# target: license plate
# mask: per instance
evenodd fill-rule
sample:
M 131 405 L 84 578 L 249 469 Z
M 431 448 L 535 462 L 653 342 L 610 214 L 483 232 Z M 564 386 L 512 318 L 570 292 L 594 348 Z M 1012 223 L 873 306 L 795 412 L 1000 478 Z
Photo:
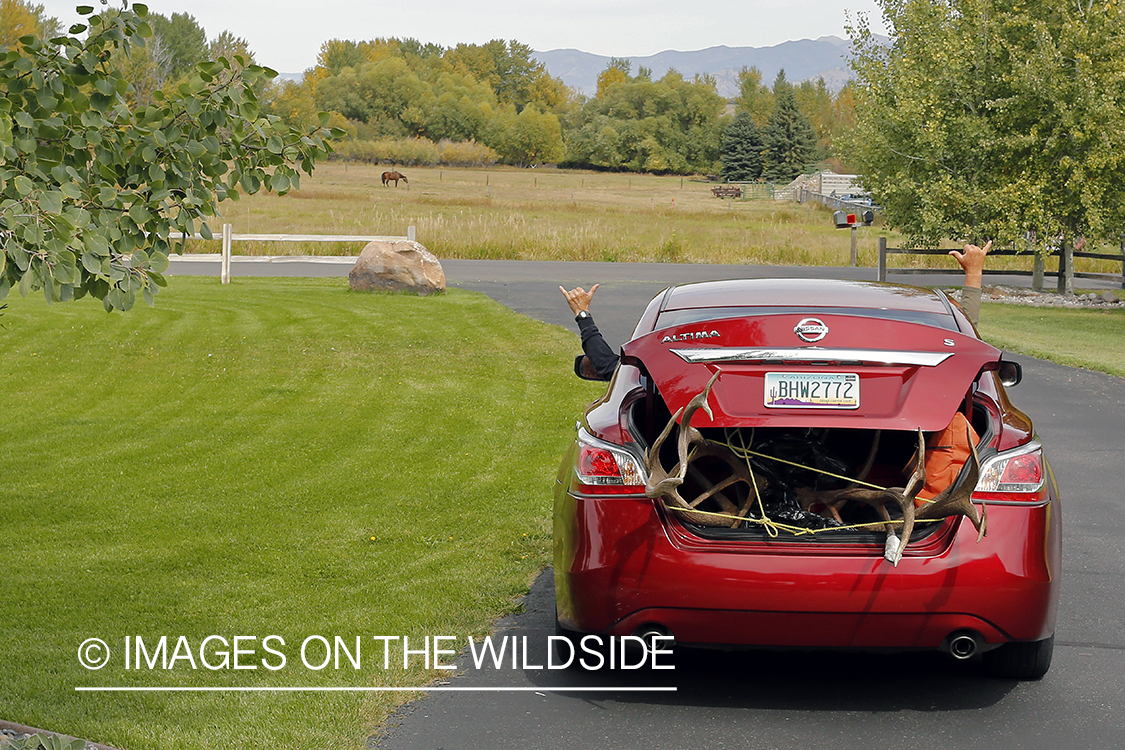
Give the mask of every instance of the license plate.
M 781 408 L 857 409 L 860 404 L 859 375 L 854 373 L 802 373 L 766 372 L 764 402 L 766 407 Z

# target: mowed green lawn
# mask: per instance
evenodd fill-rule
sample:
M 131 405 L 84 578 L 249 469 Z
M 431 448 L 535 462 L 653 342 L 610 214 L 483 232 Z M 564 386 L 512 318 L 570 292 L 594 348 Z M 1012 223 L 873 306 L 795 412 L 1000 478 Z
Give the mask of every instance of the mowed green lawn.
M 570 375 L 577 336 L 517 315 L 479 295 L 456 290 L 435 298 L 350 293 L 343 279 L 237 279 L 227 288 L 213 280 L 178 277 L 153 308 L 108 315 L 92 300 L 48 306 L 39 297 L 13 298 L 0 322 L 0 348 L 6 399 L 0 418 L 0 582 L 4 596 L 0 636 L 0 717 L 126 748 L 281 747 L 343 748 L 360 746 L 395 703 L 417 694 L 78 693 L 75 686 L 332 686 L 415 685 L 446 676 L 420 667 L 382 669 L 370 650 L 373 635 L 432 636 L 481 634 L 513 604 L 550 555 L 549 504 L 554 474 L 579 410 L 603 388 Z M 1124 375 L 1125 312 L 1047 310 L 988 304 L 981 332 L 999 346 Z M 279 670 L 192 669 L 182 658 L 172 670 L 123 669 L 124 637 L 186 637 L 196 654 L 206 636 L 251 636 L 249 664 L 277 661 L 260 647 L 267 634 L 284 637 L 287 666 Z M 299 644 L 310 635 L 364 639 L 364 666 L 309 670 L 299 663 Z M 108 667 L 89 672 L 78 663 L 78 645 L 92 636 L 106 640 L 113 652 Z M 211 643 L 210 660 L 218 663 L 222 644 Z
M 129 748 L 277 747 L 342 748 L 359 746 L 392 706 L 412 694 L 78 693 L 75 686 L 335 686 L 418 685 L 450 673 L 395 667 L 384 671 L 372 657 L 373 635 L 452 635 L 485 634 L 495 618 L 510 610 L 549 557 L 551 491 L 560 456 L 572 434 L 575 417 L 604 388 L 571 375 L 577 336 L 512 313 L 481 295 L 456 290 L 431 298 L 349 292 L 346 280 L 237 279 L 227 288 L 212 279 L 177 278 L 155 306 L 108 316 L 95 300 L 48 306 L 41 297 L 9 299 L 0 327 L 5 403 L 0 415 L 0 666 L 0 718 Z M 279 670 L 194 669 L 181 659 L 172 670 L 124 670 L 124 637 L 187 637 L 196 652 L 206 636 L 255 636 L 242 647 L 258 649 L 242 663 L 262 662 L 261 639 L 270 634 L 285 638 L 288 666 Z M 364 639 L 364 667 L 311 671 L 300 665 L 299 646 L 310 635 Z M 78 645 L 93 636 L 109 643 L 112 661 L 98 672 L 78 665 Z M 222 644 L 211 642 L 212 664 Z
M 1055 309 L 990 303 L 983 306 L 979 328 L 982 337 L 997 347 L 1054 361 L 1060 364 L 1097 370 L 1125 378 L 1125 309 Z

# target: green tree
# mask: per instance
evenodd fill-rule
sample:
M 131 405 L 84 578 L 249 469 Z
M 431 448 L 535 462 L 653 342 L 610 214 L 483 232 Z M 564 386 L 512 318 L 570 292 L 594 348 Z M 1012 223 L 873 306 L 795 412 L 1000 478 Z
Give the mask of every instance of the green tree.
M 436 141 L 483 141 L 502 146 L 495 123 L 502 120 L 517 124 L 516 115 L 533 103 L 537 108 L 526 117 L 531 122 L 540 114 L 568 106 L 572 95 L 560 81 L 549 77 L 542 65 L 532 59 L 532 48 L 515 41 L 494 40 L 484 45 L 459 45 L 451 50 L 410 39 L 381 38 L 363 42 L 330 41 L 323 45 L 317 67 L 305 76 L 302 85 L 319 107 L 354 121 L 358 133 L 365 139 L 421 137 Z M 307 99 L 291 88 L 275 92 L 273 103 L 290 118 L 298 107 L 307 112 Z M 504 151 L 520 162 L 529 157 L 521 148 Z M 507 106 L 515 108 L 508 119 Z
M 517 115 L 511 105 L 499 114 L 492 124 L 488 145 L 496 150 L 506 162 L 522 166 L 526 166 L 559 161 L 563 158 L 564 150 L 560 122 L 554 114 L 542 112 L 535 104 L 529 104 Z
M 245 39 L 234 35 L 229 31 L 225 30 L 208 44 L 208 58 L 214 60 L 223 57 L 232 62 L 235 61 L 236 56 L 241 56 L 247 62 L 254 62 L 254 55 Z
M 755 67 L 743 67 L 739 74 L 739 95 L 735 100 L 736 111 L 745 111 L 749 113 L 758 127 L 763 129 L 768 124 L 770 116 L 775 107 L 774 96 L 770 88 L 762 84 L 762 75 L 759 69 Z
M 840 144 L 846 142 L 849 133 L 853 132 L 855 128 L 855 81 L 849 81 L 844 87 L 837 92 L 833 100 L 832 124 L 830 134 L 831 151 L 827 161 L 837 173 L 854 173 L 857 169 L 854 165 L 851 153 L 841 148 Z
M 138 293 L 151 304 L 176 243 L 169 235 L 174 231 L 212 236 L 206 220 L 216 214 L 218 201 L 265 188 L 281 193 L 298 186 L 298 167 L 307 173 L 328 150 L 324 128 L 308 133 L 293 129 L 276 117 L 260 115 L 252 84 L 275 73 L 256 66 L 237 67 L 224 60 L 203 63 L 169 95 L 158 94 L 150 107 L 129 107 L 130 81 L 112 63 L 115 54 L 137 50 L 152 32 L 145 21 L 146 8 L 139 6 L 97 16 L 70 28 L 71 35 L 89 31 L 84 40 L 70 35 L 56 45 L 34 38 L 0 57 L 0 300 L 16 285 L 24 295 L 41 288 L 49 301 L 71 300 L 89 294 L 102 300 L 107 310 L 131 308 Z M 82 6 L 82 15 L 90 15 L 94 9 Z
M 111 65 L 120 71 L 126 80 L 131 84 L 126 94 L 126 100 L 130 107 L 148 106 L 154 103 L 157 92 L 163 92 L 166 87 L 170 87 L 175 81 L 171 80 L 172 63 L 171 52 L 161 36 L 153 35 L 146 39 L 144 45 L 131 48 L 126 52 L 122 47 L 112 52 Z
M 815 158 L 816 136 L 808 119 L 800 110 L 792 86 L 788 83 L 782 70 L 775 81 L 773 90 L 776 106 L 764 133 L 765 151 L 764 173 L 767 179 L 776 182 L 788 182 L 805 171 Z
M 989 0 L 948 0 L 939 4 L 917 0 L 880 0 L 891 37 L 891 46 L 880 45 L 865 23 L 850 31 L 856 48 L 856 129 L 850 146 L 874 198 L 886 207 L 888 222 L 904 231 L 914 244 L 935 245 L 945 238 L 1014 240 L 1030 230 L 1070 245 L 1079 237 L 1107 237 L 1119 232 L 1125 215 L 1125 101 L 1125 12 L 1118 3 L 1030 0 L 1018 3 Z
M 169 18 L 156 14 L 151 14 L 149 24 L 155 36 L 159 37 L 162 45 L 167 52 L 170 77 L 175 80 L 187 75 L 198 63 L 206 59 L 208 51 L 206 32 L 190 13 L 173 13 Z
M 228 32 L 224 32 L 222 49 L 217 49 L 218 54 L 208 56 L 209 48 L 206 42 L 206 33 L 191 15 L 184 13 L 165 17 L 158 14 L 148 14 L 147 21 L 153 32 L 143 46 L 136 46 L 127 51 L 120 49 L 113 53 L 112 62 L 132 85 L 126 101 L 132 106 L 147 106 L 153 103 L 157 91 L 168 93 L 191 72 L 199 62 L 224 56 L 232 62 L 236 62 L 234 43 L 240 41 Z
M 425 114 L 436 98 L 432 90 L 401 57 L 389 57 L 378 61 L 361 63 L 357 68 L 345 68 L 338 74 L 320 81 L 316 89 L 316 102 L 321 109 L 336 111 L 351 119 L 380 124 L 388 134 L 419 135 L 424 130 Z
M 836 113 L 833 97 L 822 77 L 815 82 L 807 80 L 794 87 L 794 95 L 799 109 L 808 119 L 816 136 L 815 158 L 822 159 L 832 153 Z
M 631 62 L 626 58 L 619 58 L 613 57 L 605 69 L 598 76 L 596 94 L 598 99 L 604 100 L 609 89 L 616 84 L 623 83 L 630 80 Z M 651 76 L 646 76 L 644 80 L 648 80 Z
M 739 181 L 757 180 L 763 173 L 763 161 L 764 139 L 750 112 L 742 111 L 737 113 L 726 128 L 720 156 L 722 167 L 721 173 L 726 180 Z
M 272 81 L 266 92 L 263 109 L 269 113 L 277 115 L 293 127 L 304 129 L 315 127 L 318 122 L 318 108 L 308 86 L 289 80 Z
M 496 106 L 496 102 L 489 87 L 468 75 L 457 72 L 442 72 L 431 85 L 435 100 L 426 113 L 424 131 L 427 138 L 436 141 L 447 139 L 455 141 L 473 140 L 482 137 Z
M 444 60 L 461 72 L 470 74 L 478 81 L 488 84 L 492 89 L 499 104 L 513 104 L 520 110 L 529 103 L 535 103 L 549 107 L 556 107 L 569 97 L 566 88 L 559 80 L 551 78 L 542 64 L 532 58 L 534 49 L 515 40 L 493 40 L 483 45 L 472 45 L 462 44 L 444 53 Z
M 677 71 L 670 71 L 657 82 L 645 77 L 623 78 L 605 86 L 602 97 L 587 100 L 579 112 L 567 118 L 567 163 L 572 165 L 641 171 L 685 173 L 692 170 L 710 172 L 716 168 L 722 131 L 719 118 L 725 103 L 715 91 L 713 82 L 703 77 L 687 82 Z M 617 74 L 625 77 L 626 60 L 615 60 L 605 72 L 608 77 Z
M 354 68 L 368 60 L 359 44 L 353 41 L 341 40 L 329 40 L 322 44 L 317 63 L 317 68 L 322 70 L 328 75 L 336 75 L 346 68 Z

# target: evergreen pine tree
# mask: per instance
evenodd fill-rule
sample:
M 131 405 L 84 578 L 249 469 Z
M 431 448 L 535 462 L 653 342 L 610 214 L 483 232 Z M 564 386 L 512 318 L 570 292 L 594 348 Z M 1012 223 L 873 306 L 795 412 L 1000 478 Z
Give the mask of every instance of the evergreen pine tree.
M 746 181 L 758 179 L 763 174 L 763 155 L 764 143 L 761 132 L 748 111 L 740 111 L 726 128 L 720 155 L 722 166 L 721 174 L 727 181 Z
M 765 176 L 772 182 L 788 182 L 803 172 L 810 162 L 814 160 L 817 140 L 811 123 L 799 108 L 791 85 L 775 85 L 776 108 L 765 130 Z

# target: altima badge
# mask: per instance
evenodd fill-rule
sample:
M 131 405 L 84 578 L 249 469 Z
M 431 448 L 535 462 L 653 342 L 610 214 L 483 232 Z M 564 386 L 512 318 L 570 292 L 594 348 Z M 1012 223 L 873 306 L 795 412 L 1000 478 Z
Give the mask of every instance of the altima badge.
M 794 333 L 802 340 L 809 343 L 813 343 L 819 341 L 825 337 L 829 330 L 827 326 L 819 319 L 810 317 L 801 320 L 794 329 Z
M 702 330 L 663 336 L 662 343 L 670 343 L 712 338 L 716 338 L 720 336 L 719 332 L 715 330 L 708 331 Z

